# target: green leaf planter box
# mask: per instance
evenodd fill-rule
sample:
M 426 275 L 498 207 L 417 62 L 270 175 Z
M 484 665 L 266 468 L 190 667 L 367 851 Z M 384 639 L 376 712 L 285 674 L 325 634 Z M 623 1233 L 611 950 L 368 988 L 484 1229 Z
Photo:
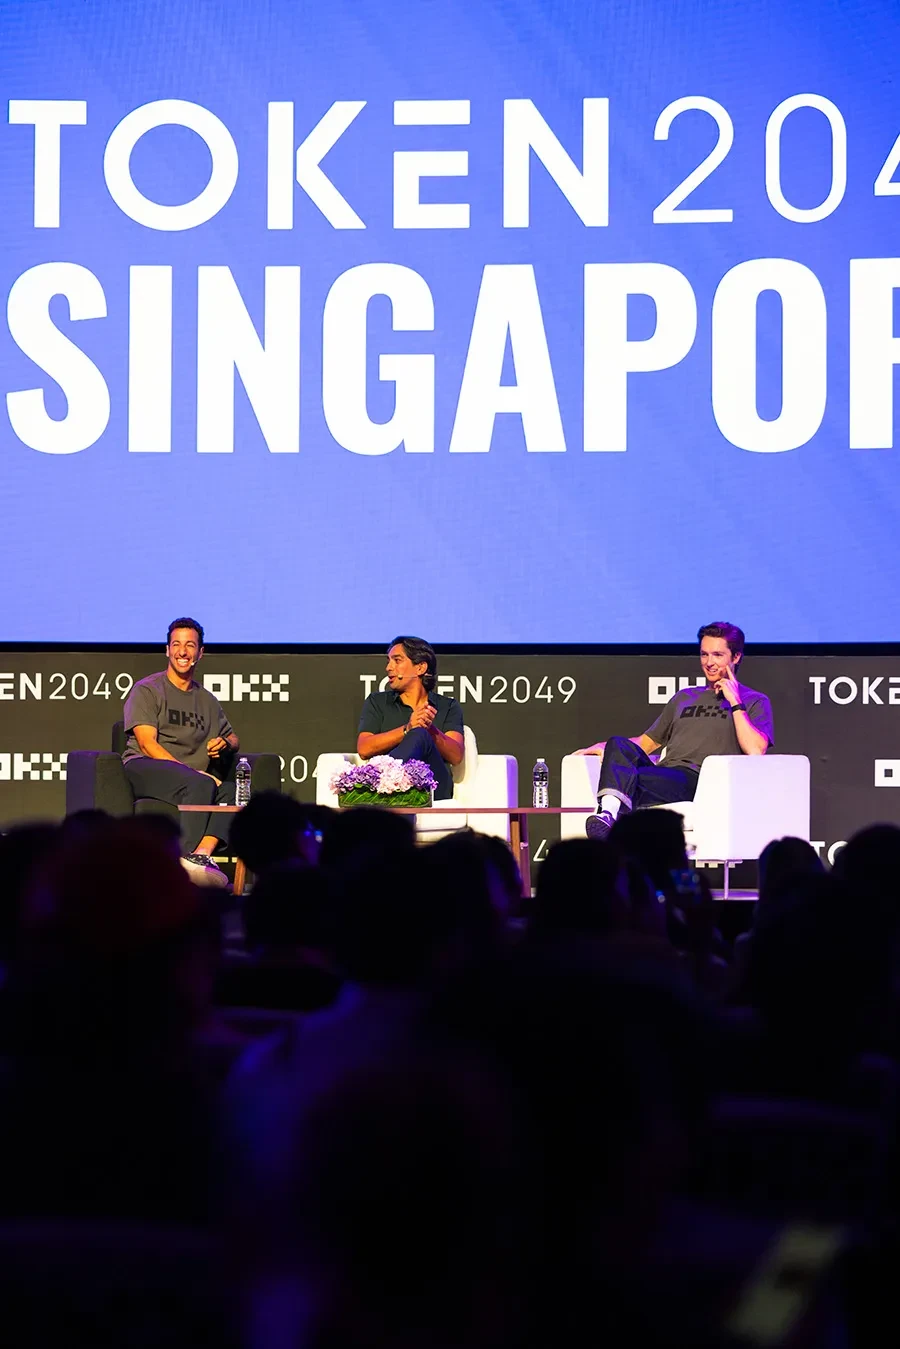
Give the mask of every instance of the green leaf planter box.
M 373 806 L 427 808 L 432 805 L 432 793 L 423 789 L 411 789 L 407 791 L 389 794 L 381 793 L 365 788 L 354 788 L 349 791 L 338 795 L 338 803 L 341 808 L 362 805 Z

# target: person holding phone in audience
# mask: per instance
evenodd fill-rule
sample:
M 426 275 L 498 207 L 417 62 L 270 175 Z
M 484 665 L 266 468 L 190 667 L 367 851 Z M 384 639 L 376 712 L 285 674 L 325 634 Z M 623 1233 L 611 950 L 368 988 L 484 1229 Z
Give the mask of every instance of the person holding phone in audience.
M 576 751 L 583 755 L 603 755 L 598 791 L 598 811 L 587 820 L 588 837 L 606 839 L 619 813 L 646 806 L 694 799 L 701 763 L 710 754 L 764 754 L 774 743 L 772 711 L 768 697 L 739 682 L 738 670 L 743 658 L 745 639 L 742 629 L 721 620 L 699 628 L 701 667 L 706 681 L 703 686 L 680 689 L 666 704 L 659 716 L 646 732 L 632 739 L 617 736 Z M 664 763 L 652 759 L 665 748 Z

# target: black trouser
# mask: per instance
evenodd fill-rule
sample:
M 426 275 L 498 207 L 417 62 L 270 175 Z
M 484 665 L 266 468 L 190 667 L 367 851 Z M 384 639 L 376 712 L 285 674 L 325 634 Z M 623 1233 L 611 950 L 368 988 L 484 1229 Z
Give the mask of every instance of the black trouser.
M 434 793 L 434 800 L 450 799 L 453 794 L 453 781 L 450 767 L 443 759 L 432 737 L 425 728 L 419 727 L 408 732 L 400 743 L 389 751 L 390 756 L 402 761 L 417 759 L 427 763 L 431 769 L 437 782 L 437 786 Z
M 598 800 L 605 794 L 616 796 L 628 809 L 694 799 L 699 771 L 686 767 L 669 767 L 665 764 L 655 764 L 641 748 L 627 737 L 613 737 L 606 742 L 600 774 L 598 789 Z
M 177 805 L 235 804 L 235 783 L 227 780 L 219 786 L 215 780 L 178 762 L 141 756 L 125 761 L 124 768 L 135 798 L 149 798 Z M 181 814 L 182 839 L 186 852 L 192 852 L 203 837 L 209 834 L 226 841 L 230 831 L 230 816 L 216 817 L 211 826 L 209 816 L 201 812 Z

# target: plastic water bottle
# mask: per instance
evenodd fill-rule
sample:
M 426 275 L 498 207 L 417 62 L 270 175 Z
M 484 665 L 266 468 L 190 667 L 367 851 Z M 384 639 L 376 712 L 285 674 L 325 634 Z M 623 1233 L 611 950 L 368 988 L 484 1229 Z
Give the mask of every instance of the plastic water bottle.
M 243 756 L 238 761 L 235 771 L 235 780 L 236 786 L 235 801 L 237 806 L 244 806 L 249 802 L 251 793 L 251 769 L 248 759 Z
M 549 769 L 544 759 L 540 758 L 536 762 L 533 769 L 533 806 L 541 808 L 549 807 Z

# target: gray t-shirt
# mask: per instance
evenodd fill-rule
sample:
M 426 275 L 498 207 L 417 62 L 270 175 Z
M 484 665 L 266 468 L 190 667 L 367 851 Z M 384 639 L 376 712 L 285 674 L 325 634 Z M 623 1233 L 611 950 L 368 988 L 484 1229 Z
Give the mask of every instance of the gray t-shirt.
M 646 733 L 654 742 L 666 748 L 664 763 L 670 767 L 687 767 L 698 769 L 707 755 L 740 754 L 741 750 L 728 704 L 708 687 L 687 687 L 674 695 Z M 766 695 L 739 684 L 741 699 L 754 728 L 768 737 L 770 749 L 774 743 L 773 721 L 770 703 Z
M 125 701 L 124 722 L 127 740 L 123 761 L 142 756 L 132 729 L 137 725 L 148 725 L 157 727 L 159 744 L 183 764 L 200 771 L 208 771 L 209 761 L 207 746 L 210 739 L 232 733 L 232 728 L 218 700 L 194 680 L 187 691 L 183 691 L 170 681 L 165 670 L 151 675 L 135 683 Z

